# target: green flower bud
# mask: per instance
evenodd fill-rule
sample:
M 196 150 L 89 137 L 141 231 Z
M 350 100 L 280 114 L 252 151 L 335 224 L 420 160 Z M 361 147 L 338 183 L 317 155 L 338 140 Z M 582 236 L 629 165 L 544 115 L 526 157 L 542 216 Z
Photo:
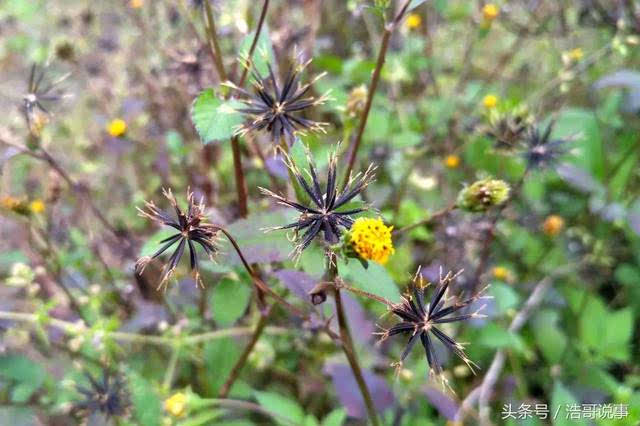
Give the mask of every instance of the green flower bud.
M 458 207 L 473 212 L 483 212 L 494 206 L 502 204 L 508 199 L 510 188 L 508 184 L 501 180 L 487 178 L 475 182 L 471 185 L 464 188 L 460 193 L 458 199 Z

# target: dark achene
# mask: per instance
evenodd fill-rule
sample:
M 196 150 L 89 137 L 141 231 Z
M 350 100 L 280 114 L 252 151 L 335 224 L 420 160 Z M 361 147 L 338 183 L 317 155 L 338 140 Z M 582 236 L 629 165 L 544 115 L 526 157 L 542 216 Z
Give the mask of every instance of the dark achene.
M 159 242 L 163 246 L 151 256 L 144 256 L 136 261 L 136 270 L 138 274 L 142 273 L 150 261 L 159 256 L 171 247 L 177 244 L 176 248 L 164 267 L 161 280 L 158 288 L 162 287 L 172 275 L 187 246 L 189 250 L 190 264 L 197 284 L 203 286 L 199 272 L 197 255 L 194 243 L 200 244 L 211 260 L 217 252 L 216 239 L 220 227 L 208 223 L 205 214 L 205 207 L 202 200 L 197 204 L 194 200 L 194 194 L 188 189 L 187 194 L 187 201 L 188 205 L 186 213 L 179 207 L 170 189 L 162 192 L 170 202 L 175 211 L 177 219 L 174 219 L 150 202 L 145 203 L 146 211 L 138 208 L 140 215 L 161 224 L 176 229 L 177 233 Z

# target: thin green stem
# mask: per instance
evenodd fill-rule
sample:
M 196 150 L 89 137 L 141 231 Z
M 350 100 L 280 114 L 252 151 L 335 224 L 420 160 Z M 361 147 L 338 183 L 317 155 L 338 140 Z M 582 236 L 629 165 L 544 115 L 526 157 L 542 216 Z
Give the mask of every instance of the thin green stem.
M 226 337 L 247 335 L 254 333 L 254 329 L 250 327 L 237 327 L 213 331 L 184 337 L 147 335 L 133 333 L 113 331 L 100 331 L 103 338 L 118 340 L 116 341 L 163 346 L 174 346 L 176 343 L 176 339 L 181 339 L 181 344 L 187 346 L 196 345 L 203 342 L 225 338 Z M 84 324 L 75 323 L 41 315 L 6 311 L 0 311 L 0 320 L 6 320 L 29 323 L 44 326 L 48 326 L 56 328 L 69 335 L 91 334 L 95 331 L 86 328 Z M 265 327 L 264 331 L 268 334 L 286 334 L 289 330 L 279 327 Z
M 391 36 L 404 16 L 412 0 L 406 0 L 404 4 L 392 22 L 386 25 L 383 34 L 381 44 L 371 82 L 368 89 L 367 98 L 364 109 L 362 113 L 355 138 L 349 150 L 349 154 L 348 163 L 345 174 L 343 178 L 342 188 L 346 187 L 355 164 L 357 156 L 361 143 L 363 135 L 371 108 L 374 96 L 378 86 L 382 69 L 385 62 L 387 52 Z
M 218 41 L 216 28 L 212 13 L 211 6 L 209 1 L 203 1 L 205 27 L 207 33 L 211 54 L 219 76 L 221 81 L 227 81 L 227 76 L 222 59 L 221 50 Z

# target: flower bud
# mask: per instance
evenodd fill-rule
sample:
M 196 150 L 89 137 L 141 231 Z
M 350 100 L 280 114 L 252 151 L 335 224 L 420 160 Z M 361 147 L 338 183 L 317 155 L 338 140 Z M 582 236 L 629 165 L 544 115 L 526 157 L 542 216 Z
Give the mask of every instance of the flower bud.
M 460 193 L 458 199 L 458 207 L 473 212 L 483 212 L 494 206 L 502 204 L 508 199 L 510 188 L 508 184 L 501 180 L 487 178 L 482 180 L 477 181 L 471 185 L 464 188 Z

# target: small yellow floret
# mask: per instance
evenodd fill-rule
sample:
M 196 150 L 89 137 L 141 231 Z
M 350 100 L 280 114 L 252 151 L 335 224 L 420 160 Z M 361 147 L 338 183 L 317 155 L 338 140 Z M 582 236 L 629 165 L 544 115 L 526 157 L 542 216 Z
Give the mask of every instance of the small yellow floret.
M 500 12 L 500 10 L 498 6 L 492 3 L 489 3 L 484 6 L 482 10 L 483 18 L 487 21 L 492 21 L 496 18 L 497 18 Z
M 557 235 L 561 232 L 564 227 L 564 223 L 565 223 L 563 218 L 557 215 L 549 215 L 545 220 L 542 226 L 542 229 L 545 234 L 552 237 Z
M 456 155 L 448 155 L 445 159 L 444 163 L 446 167 L 453 169 L 458 167 L 460 163 L 460 158 Z
M 29 205 L 29 208 L 32 212 L 36 214 L 43 213 L 45 210 L 45 203 L 40 199 L 35 199 L 37 200 L 33 200 Z
M 187 397 L 183 392 L 179 392 L 172 395 L 172 396 L 165 400 L 164 405 L 164 409 L 170 414 L 175 417 L 180 417 L 184 415 L 186 407 L 186 403 Z
M 405 23 L 406 27 L 412 30 L 420 27 L 422 22 L 422 19 L 420 15 L 416 13 L 411 13 L 407 18 Z
M 510 276 L 510 272 L 507 268 L 500 266 L 495 266 L 492 271 L 494 278 L 495 278 L 502 281 L 506 281 L 508 280 Z
M 571 60 L 578 61 L 582 59 L 584 55 L 584 53 L 582 49 L 578 47 L 573 49 L 568 52 L 568 56 Z
M 113 137 L 119 137 L 126 133 L 127 127 L 127 125 L 125 121 L 121 119 L 114 119 L 108 124 L 107 129 L 108 133 Z
M 482 103 L 485 108 L 490 109 L 495 108 L 497 105 L 499 100 L 497 96 L 492 94 L 489 94 L 483 97 Z
M 135 9 L 140 8 L 144 5 L 144 0 L 130 0 L 130 4 L 129 2 L 130 7 Z
M 359 256 L 367 260 L 372 260 L 383 265 L 387 263 L 389 256 L 393 255 L 395 251 L 391 237 L 393 226 L 389 227 L 385 225 L 381 218 L 376 219 L 366 218 L 358 218 L 351 227 L 350 234 L 350 242 L 352 247 Z

